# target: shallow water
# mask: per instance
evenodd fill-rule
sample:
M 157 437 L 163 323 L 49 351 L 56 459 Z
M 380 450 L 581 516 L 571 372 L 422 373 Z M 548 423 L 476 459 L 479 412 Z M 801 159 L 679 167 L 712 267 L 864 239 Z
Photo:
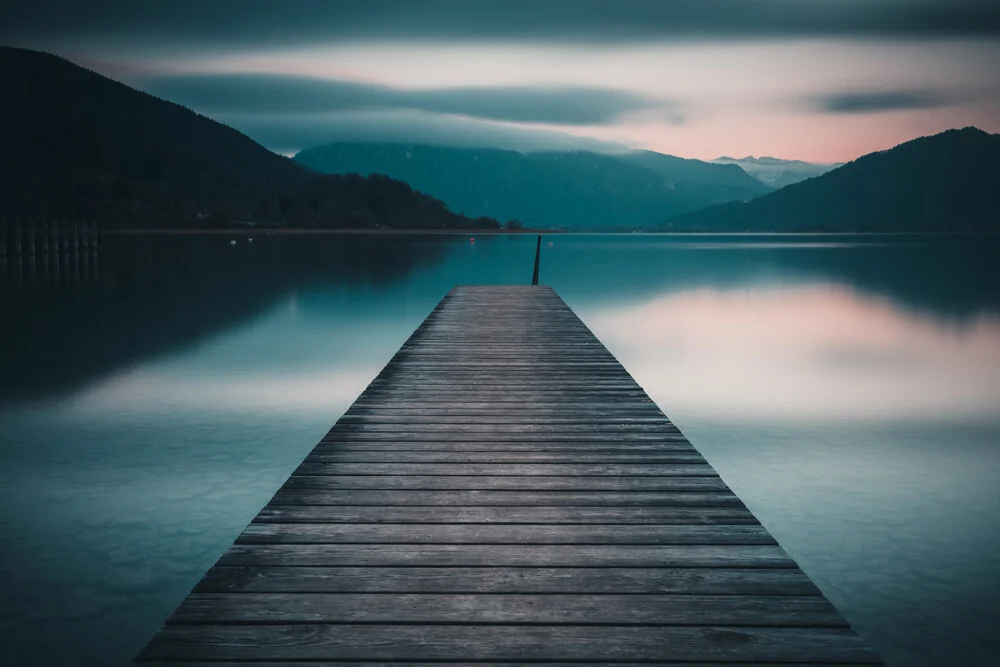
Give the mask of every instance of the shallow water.
M 108 237 L 98 257 L 81 265 L 65 257 L 31 273 L 6 266 L 0 365 L 0 665 L 121 665 L 131 658 L 449 288 L 455 283 L 525 283 L 530 279 L 535 237 L 275 237 L 259 236 L 231 247 L 228 237 Z M 947 237 L 551 235 L 543 243 L 541 282 L 552 285 L 605 343 L 891 667 L 995 664 L 1000 616 L 1000 422 L 1000 274 L 997 239 Z

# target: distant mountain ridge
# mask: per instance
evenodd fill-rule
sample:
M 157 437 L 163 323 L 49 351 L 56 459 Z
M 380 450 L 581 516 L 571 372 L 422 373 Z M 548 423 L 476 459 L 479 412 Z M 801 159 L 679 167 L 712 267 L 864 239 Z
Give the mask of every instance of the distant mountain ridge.
M 772 188 L 777 189 L 817 176 L 843 165 L 843 163 L 823 164 L 813 163 L 797 160 L 788 160 L 770 157 L 754 157 L 734 158 L 723 156 L 710 161 L 715 164 L 723 164 L 736 165 L 743 169 L 746 173 Z
M 791 185 L 749 202 L 724 204 L 693 213 L 676 216 L 666 221 L 661 229 L 675 231 L 761 232 L 765 231 L 910 232 L 945 231 L 1000 231 L 1000 134 L 990 134 L 972 126 L 912 140 L 891 149 L 868 154 L 820 176 Z
M 379 144 L 342 142 L 303 150 L 293 157 L 296 162 L 323 173 L 386 174 L 445 201 L 453 209 L 474 217 L 484 215 L 504 220 L 515 219 L 531 227 L 574 230 L 589 229 L 638 228 L 655 224 L 667 215 L 696 210 L 720 202 L 749 199 L 771 190 L 736 167 L 683 159 L 647 151 L 634 151 L 616 156 L 580 151 L 522 153 L 509 150 L 485 148 L 462 148 L 404 144 Z
M 0 107 L 0 122 L 6 131 L 4 145 L 6 159 L 0 162 L 0 215 L 9 218 L 87 218 L 118 226 L 206 226 L 253 219 L 294 226 L 372 226 L 377 225 L 445 227 L 498 226 L 495 221 L 472 221 L 453 214 L 440 202 L 392 179 L 322 176 L 268 150 L 237 131 L 180 106 L 136 90 L 51 54 L 0 46 L 0 72 L 6 96 Z

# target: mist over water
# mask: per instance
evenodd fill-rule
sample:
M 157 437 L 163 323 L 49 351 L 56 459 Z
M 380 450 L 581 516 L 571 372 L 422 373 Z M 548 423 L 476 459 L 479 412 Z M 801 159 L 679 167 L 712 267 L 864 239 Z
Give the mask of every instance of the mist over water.
M 323 236 L 237 237 L 211 236 L 108 236 L 90 279 L 56 285 L 9 280 L 0 301 L 7 324 L 0 333 L 0 609 L 2 665 L 125 665 L 453 284 L 530 282 L 535 236 Z M 1000 645 L 993 632 L 1000 620 L 1000 494 L 994 481 L 1000 472 L 1000 270 L 995 263 L 1000 239 L 939 236 L 725 236 L 553 235 L 543 238 L 541 282 L 552 286 L 610 349 L 890 666 L 991 665 Z

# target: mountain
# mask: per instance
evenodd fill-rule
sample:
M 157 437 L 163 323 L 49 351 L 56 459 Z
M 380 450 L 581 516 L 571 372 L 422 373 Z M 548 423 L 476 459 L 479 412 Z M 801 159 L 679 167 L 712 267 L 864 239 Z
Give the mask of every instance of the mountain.
M 737 165 L 721 165 L 694 159 L 688 159 L 646 150 L 637 150 L 615 156 L 621 160 L 644 167 L 662 176 L 677 187 L 688 188 L 695 192 L 702 192 L 706 196 L 729 201 L 749 199 L 771 191 L 771 187 L 762 187 L 759 179 L 753 177 L 741 167 Z
M 1000 231 L 1000 136 L 970 127 L 908 141 L 891 149 L 869 154 L 820 176 L 787 187 L 746 203 L 729 203 L 669 219 L 662 229 L 681 231 L 896 231 L 900 232 L 935 231 Z
M 786 160 L 770 157 L 757 158 L 750 156 L 742 158 L 733 158 L 724 156 L 711 161 L 715 164 L 723 164 L 736 165 L 748 174 L 771 188 L 778 189 L 822 174 L 843 165 L 843 163 L 825 164 L 818 164 L 795 160 Z
M 640 150 L 615 156 L 582 151 L 520 153 L 511 150 L 396 144 L 338 143 L 303 150 L 294 157 L 297 162 L 323 173 L 387 174 L 445 201 L 453 209 L 474 216 L 489 216 L 499 219 L 515 219 L 532 227 L 566 229 L 634 228 L 652 225 L 670 215 L 691 211 L 720 202 L 749 199 L 770 190 L 735 166 L 715 165 Z
M 300 226 L 371 226 L 377 224 L 438 227 L 497 226 L 495 221 L 473 221 L 454 215 L 440 202 L 392 179 L 322 176 L 268 150 L 237 131 L 180 106 L 133 89 L 51 54 L 0 46 L 0 69 L 6 100 L 0 107 L 0 123 L 5 130 L 5 158 L 0 164 L 0 214 L 8 218 L 95 218 L 108 225 L 131 226 L 224 224 L 248 219 Z

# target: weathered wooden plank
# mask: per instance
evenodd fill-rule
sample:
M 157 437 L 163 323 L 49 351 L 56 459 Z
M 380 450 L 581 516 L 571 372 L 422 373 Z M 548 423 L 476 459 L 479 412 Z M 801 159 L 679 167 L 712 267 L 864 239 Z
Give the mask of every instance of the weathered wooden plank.
M 497 451 L 560 454 L 574 453 L 589 454 L 628 454 L 661 453 L 674 451 L 685 452 L 691 451 L 692 445 L 684 440 L 664 443 L 625 444 L 621 443 L 568 443 L 562 442 L 550 443 L 542 441 L 532 442 L 490 442 L 476 441 L 454 442 L 413 441 L 396 443 L 382 441 L 348 440 L 346 441 L 325 441 L 316 446 L 317 451 L 376 453 L 407 452 L 481 452 L 485 453 Z
M 633 381 L 629 381 L 617 376 L 602 378 L 579 374 L 568 375 L 564 377 L 548 376 L 541 377 L 535 376 L 512 377 L 505 373 L 493 374 L 481 373 L 449 374 L 423 373 L 400 375 L 388 378 L 377 378 L 371 383 L 376 387 L 387 385 L 398 388 L 429 389 L 439 390 L 445 388 L 456 391 L 491 388 L 500 391 L 507 391 L 511 392 L 557 390 L 564 387 L 584 389 L 635 390 L 641 388 Z
M 507 411 L 496 411 L 492 413 L 471 414 L 435 414 L 431 413 L 395 415 L 391 414 L 344 414 L 339 422 L 343 427 L 362 426 L 368 427 L 397 425 L 420 426 L 427 424 L 438 426 L 495 424 L 510 425 L 531 425 L 560 426 L 564 425 L 596 427 L 615 426 L 631 428 L 641 426 L 672 426 L 672 422 L 664 416 L 651 413 L 647 415 L 617 413 L 604 416 L 583 414 L 577 415 L 563 415 L 551 414 L 533 415 L 514 409 Z
M 795 567 L 795 563 L 777 545 L 559 545 L 395 544 L 255 544 L 231 546 L 219 560 L 219 565 L 298 566 L 363 566 L 542 567 Z
M 524 524 L 381 524 L 251 523 L 236 540 L 236 544 L 482 544 L 510 545 L 523 544 L 658 545 L 714 545 L 725 544 L 748 545 L 777 544 L 761 525 L 616 525 L 600 524 L 578 525 Z
M 406 660 L 418 655 L 425 660 L 467 660 L 470 655 L 485 661 L 561 660 L 568 661 L 625 660 L 659 660 L 667 653 L 675 660 L 727 660 L 788 661 L 831 660 L 877 665 L 877 656 L 851 631 L 838 628 L 773 628 L 677 626 L 636 628 L 628 626 L 495 625 L 418 625 L 312 624 L 256 625 L 167 625 L 153 637 L 141 655 L 141 659 L 183 659 L 238 660 L 254 659 L 339 660 Z
M 545 523 L 564 524 L 694 524 L 755 525 L 759 521 L 744 507 L 590 507 L 568 506 L 547 507 L 491 506 L 342 506 L 314 505 L 304 506 L 271 504 L 261 510 L 254 522 L 303 523 L 435 523 L 458 524 L 466 523 L 531 524 Z
M 717 476 L 692 477 L 609 477 L 549 476 L 491 476 L 487 475 L 469 476 L 409 475 L 324 475 L 312 476 L 295 474 L 291 476 L 281 488 L 288 489 L 335 490 L 359 489 L 378 490 L 494 490 L 553 491 L 706 491 L 725 492 L 729 490 L 725 483 Z
M 142 662 L 147 667 L 227 667 L 314 667 L 455 667 L 456 662 L 371 661 L 357 662 L 339 660 L 335 662 L 310 660 L 306 663 L 299 661 L 246 661 L 204 662 L 198 661 Z M 857 663 L 827 662 L 792 663 L 756 662 L 693 662 L 624 662 L 618 661 L 612 662 L 586 662 L 587 667 L 857 667 Z M 500 662 L 478 663 L 492 667 L 579 667 L 579 662 L 568 663 L 548 661 L 543 662 L 519 661 L 514 663 L 508 662 Z
M 300 595 L 281 593 L 200 593 L 189 596 L 169 620 L 174 623 L 317 623 L 524 624 L 561 624 L 584 625 L 626 624 L 659 626 L 670 625 L 726 625 L 792 627 L 847 627 L 847 623 L 827 600 L 819 596 L 684 595 L 451 594 L 368 594 L 352 593 Z
M 345 441 L 395 443 L 424 442 L 504 442 L 512 444 L 535 443 L 604 443 L 616 446 L 627 444 L 647 445 L 664 442 L 680 442 L 681 433 L 669 433 L 653 435 L 641 434 L 594 434 L 584 433 L 564 435 L 557 433 L 534 434 L 530 433 L 517 434 L 494 432 L 486 428 L 480 433 L 461 433 L 426 431 L 419 433 L 399 433 L 387 434 L 371 432 L 361 433 L 331 431 L 320 442 L 340 442 Z
M 402 396 L 396 399 L 374 396 L 369 399 L 358 399 L 345 414 L 390 414 L 394 415 L 415 414 L 506 414 L 512 410 L 535 416 L 554 414 L 612 415 L 619 414 L 664 414 L 652 403 L 635 405 L 642 399 L 632 398 L 622 401 L 620 408 L 608 403 L 607 396 L 606 400 L 567 401 L 540 406 L 537 401 L 514 400 L 489 402 L 462 400 L 457 400 L 446 403 L 435 400 L 414 401 Z
M 666 416 L 653 405 L 630 405 L 626 403 L 617 408 L 604 402 L 599 403 L 593 402 L 570 402 L 542 407 L 535 403 L 516 402 L 485 404 L 455 401 L 449 404 L 435 403 L 395 403 L 375 401 L 371 403 L 355 402 L 344 415 L 353 419 L 363 416 L 378 418 L 459 416 L 498 416 L 511 417 L 517 414 L 535 421 L 546 417 L 577 418 L 583 421 L 590 419 L 612 419 L 638 417 L 648 417 L 662 420 Z
M 612 507 L 643 506 L 648 507 L 720 507 L 743 507 L 742 501 L 732 493 L 716 492 L 651 492 L 551 491 L 505 491 L 483 490 L 437 491 L 407 490 L 319 490 L 282 488 L 275 495 L 270 504 L 275 505 L 356 505 L 365 506 L 388 505 L 431 506 L 442 505 L 465 506 L 483 505 L 494 506 L 558 506 L 562 505 Z
M 676 463 L 619 464 L 615 463 L 601 464 L 517 463 L 344 463 L 334 455 L 313 452 L 297 470 L 297 474 L 320 474 L 439 475 L 484 475 L 597 476 L 641 476 L 714 475 L 714 471 L 697 457 L 678 458 Z
M 500 433 L 513 434 L 524 433 L 569 435 L 579 433 L 585 433 L 590 435 L 619 434 L 627 436 L 633 434 L 660 435 L 677 433 L 678 429 L 667 420 L 660 423 L 618 421 L 585 423 L 540 421 L 535 423 L 484 420 L 479 423 L 471 423 L 468 419 L 454 423 L 425 422 L 401 423 L 392 423 L 343 421 L 338 423 L 333 431 L 339 433 L 382 433 L 391 438 L 397 433 L 417 433 L 424 432 L 466 434 Z
M 525 442 L 457 441 L 430 441 L 388 442 L 381 440 L 347 439 L 345 440 L 329 440 L 319 443 L 316 449 L 320 451 L 332 450 L 346 452 L 461 452 L 516 452 L 561 453 L 569 452 L 599 454 L 625 454 L 660 453 L 673 451 L 690 452 L 693 447 L 687 440 L 675 440 L 660 442 L 629 443 L 625 442 L 561 442 L 531 441 Z
M 196 588 L 196 592 L 291 593 L 472 593 L 547 594 L 568 593 L 584 595 L 623 594 L 752 595 L 821 595 L 820 591 L 802 571 L 796 568 L 676 568 L 656 566 L 647 568 L 605 567 L 572 568 L 518 567 L 360 567 L 216 566 L 209 571 Z
M 347 451 L 336 448 L 316 449 L 308 460 L 317 462 L 393 464 L 397 463 L 456 464 L 485 463 L 497 465 L 516 464 L 564 464 L 582 466 L 586 464 L 598 466 L 626 463 L 636 465 L 656 464 L 695 463 L 705 462 L 703 458 L 692 448 L 665 450 L 657 452 L 627 453 L 592 453 L 570 452 L 565 453 L 513 451 L 469 452 L 450 451 L 446 452 L 422 451 Z

